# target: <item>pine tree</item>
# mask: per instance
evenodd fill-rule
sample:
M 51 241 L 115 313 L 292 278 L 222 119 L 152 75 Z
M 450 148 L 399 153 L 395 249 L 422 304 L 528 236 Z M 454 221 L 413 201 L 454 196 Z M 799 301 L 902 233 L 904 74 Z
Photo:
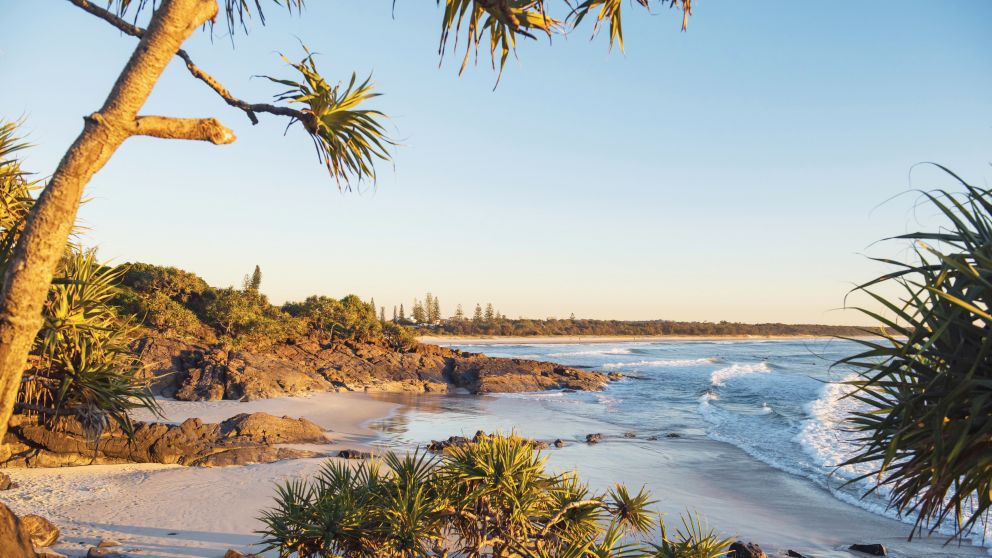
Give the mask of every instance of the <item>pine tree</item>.
M 375 310 L 377 307 L 374 298 L 375 297 L 371 298 L 369 303 L 372 309 L 373 315 L 374 315 Z
M 453 318 L 457 321 L 461 321 L 465 318 L 463 310 L 462 305 L 459 303 L 456 308 L 456 311 Z
M 441 321 L 441 311 L 438 297 L 433 297 L 432 304 L 429 310 L 429 319 L 430 323 L 435 324 L 439 324 Z
M 401 322 L 405 322 L 406 318 L 403 304 L 401 302 L 399 309 L 399 319 Z
M 397 309 L 396 305 L 394 305 L 393 310 L 393 316 L 392 320 L 394 323 L 397 322 L 398 318 Z
M 428 323 L 433 323 L 432 319 L 433 297 L 432 293 L 427 292 L 425 297 L 424 306 L 424 321 Z
M 426 314 L 423 306 L 421 302 L 415 299 L 412 313 L 412 317 L 415 322 L 420 323 L 424 323 L 426 320 Z
M 385 319 L 385 307 L 383 306 L 381 307 L 380 308 L 380 322 L 384 324 L 386 320 Z
M 484 318 L 487 323 L 492 323 L 495 319 L 495 314 L 494 309 L 492 303 L 488 303 L 486 307 L 485 314 L 485 318 Z
M 262 277 L 260 266 L 256 265 L 252 274 L 244 276 L 243 285 L 243 289 L 249 292 L 256 293 L 259 291 Z
M 483 319 L 483 313 L 481 305 L 477 302 L 474 312 L 472 320 L 474 324 L 480 324 Z

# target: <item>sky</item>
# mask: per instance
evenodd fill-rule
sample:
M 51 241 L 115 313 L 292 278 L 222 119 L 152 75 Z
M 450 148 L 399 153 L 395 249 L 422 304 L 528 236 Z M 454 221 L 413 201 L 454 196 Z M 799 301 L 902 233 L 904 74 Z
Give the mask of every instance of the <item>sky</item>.
M 197 62 L 242 98 L 265 103 L 280 89 L 254 75 L 292 76 L 278 54 L 301 58 L 301 41 L 314 51 L 324 76 L 336 80 L 371 73 L 381 95 L 372 104 L 389 115 L 388 130 L 399 142 L 392 163 L 380 165 L 378 182 L 344 194 L 318 163 L 308 136 L 282 119 L 264 115 L 257 127 L 194 79 L 177 60 L 168 68 L 142 113 L 221 119 L 239 138 L 229 146 L 145 138 L 129 139 L 91 183 L 80 216 L 85 242 L 111 263 L 141 261 L 190 269 L 215 286 L 238 285 L 257 263 L 263 271 L 262 289 L 275 303 L 316 295 L 372 297 L 388 311 L 430 291 L 440 299 L 443 314 L 489 302 L 508 316 L 768 322 L 867 323 L 857 312 L 840 309 L 851 286 L 886 270 L 867 256 L 906 256 L 906 245 L 874 241 L 931 224 L 932 214 L 910 190 L 954 186 L 943 174 L 919 162 L 939 161 L 978 186 L 992 178 L 992 1 L 876 1 L 849 5 L 823 2 L 696 0 L 687 32 L 680 32 L 681 14 L 656 5 L 651 14 L 629 6 L 624 23 L 626 53 L 609 50 L 605 34 L 591 40 L 589 25 L 551 41 L 523 41 L 495 90 L 495 75 L 484 58 L 458 76 L 458 55 L 437 59 L 441 11 L 431 0 L 358 0 L 310 0 L 301 16 L 269 8 L 267 24 L 229 38 L 223 29 L 198 33 L 185 46 Z M 137 42 L 62 0 L 0 0 L 0 118 L 20 119 L 32 145 L 23 164 L 42 178 L 50 173 L 82 127 L 82 117 L 98 109 Z

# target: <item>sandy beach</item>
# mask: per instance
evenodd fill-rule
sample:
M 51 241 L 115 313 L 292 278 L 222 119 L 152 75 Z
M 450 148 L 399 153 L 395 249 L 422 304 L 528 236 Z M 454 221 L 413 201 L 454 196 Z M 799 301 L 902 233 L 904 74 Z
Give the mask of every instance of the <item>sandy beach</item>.
M 725 336 L 684 336 L 674 335 L 652 336 L 626 336 L 622 335 L 612 336 L 445 336 L 430 335 L 417 337 L 420 343 L 443 345 L 506 345 L 529 344 L 596 344 L 630 342 L 667 342 L 748 341 L 803 339 L 807 340 L 830 339 L 829 337 L 802 335 L 763 336 L 753 335 Z
M 34 513 L 49 517 L 63 532 L 54 549 L 71 557 L 82 556 L 103 537 L 119 540 L 131 555 L 150 558 L 220 558 L 229 547 L 248 552 L 260 538 L 253 532 L 261 526 L 257 519 L 259 511 L 271 505 L 275 485 L 291 478 L 314 473 L 325 459 L 300 459 L 269 464 L 216 468 L 201 468 L 151 464 L 90 466 L 54 469 L 12 469 L 7 471 L 18 487 L 0 495 L 0 499 L 19 514 Z M 330 444 L 306 447 L 330 453 L 345 448 L 369 449 L 377 434 L 366 426 L 370 421 L 389 417 L 400 405 L 357 394 L 328 393 L 304 397 L 285 397 L 241 403 L 236 401 L 184 402 L 161 400 L 165 420 L 176 423 L 193 416 L 213 423 L 240 413 L 262 412 L 308 418 L 327 430 Z M 150 412 L 135 413 L 139 420 L 152 419 Z
M 633 486 L 648 485 L 669 517 L 689 508 L 701 510 L 717 528 L 761 542 L 771 556 L 783 556 L 786 548 L 817 549 L 818 558 L 851 556 L 839 548 L 837 540 L 869 539 L 889 545 L 892 556 L 984 556 L 983 549 L 942 545 L 942 540 L 922 541 L 906 547 L 907 526 L 844 504 L 819 488 L 753 460 L 736 448 L 687 431 L 685 439 L 659 443 L 619 439 L 594 446 L 581 443 L 581 433 L 603 427 L 597 422 L 568 417 L 548 422 L 530 399 L 438 395 L 329 393 L 303 397 L 287 397 L 255 401 L 161 402 L 166 419 L 176 423 L 192 416 L 215 422 L 246 411 L 305 417 L 328 430 L 329 444 L 309 447 L 332 452 L 342 448 L 406 451 L 430 438 L 474 431 L 476 427 L 494 429 L 517 425 L 524 434 L 549 435 L 540 428 L 549 428 L 570 441 L 565 449 L 551 452 L 551 468 L 563 470 L 579 467 L 584 477 L 599 489 L 621 480 Z M 271 505 L 275 484 L 296 477 L 313 475 L 324 459 L 304 459 L 260 465 L 208 468 L 155 465 L 108 465 L 53 469 L 14 469 L 7 471 L 19 487 L 2 494 L 1 499 L 19 513 L 37 513 L 52 519 L 63 531 L 55 550 L 76 558 L 104 537 L 120 541 L 130 556 L 152 558 L 221 558 L 228 548 L 257 553 L 259 513 Z M 141 412 L 137 418 L 148 419 L 152 416 Z

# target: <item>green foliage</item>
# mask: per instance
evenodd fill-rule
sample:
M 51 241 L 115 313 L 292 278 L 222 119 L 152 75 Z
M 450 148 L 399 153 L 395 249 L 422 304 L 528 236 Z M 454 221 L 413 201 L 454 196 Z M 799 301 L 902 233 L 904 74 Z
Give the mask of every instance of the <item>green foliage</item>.
M 70 245 L 60 262 L 42 309 L 43 323 L 32 348 L 15 407 L 17 412 L 37 417 L 42 421 L 53 426 L 61 424 L 61 418 L 71 416 L 79 419 L 89 435 L 97 436 L 112 419 L 130 432 L 129 410 L 138 407 L 157 408 L 145 383 L 138 379 L 139 367 L 128 346 L 133 328 L 128 320 L 120 316 L 111 301 L 117 294 L 122 271 L 106 268 L 97 262 L 94 254 Z M 0 275 L 6 269 L 14 244 L 34 203 L 31 193 L 37 186 L 27 180 L 15 154 L 26 146 L 18 140 L 15 123 L 0 123 Z
M 352 180 L 359 181 L 368 178 L 374 182 L 376 175 L 374 164 L 376 159 L 386 161 L 390 160 L 389 148 L 394 144 L 379 121 L 386 117 L 378 110 L 358 109 L 359 105 L 380 95 L 372 91 L 371 76 L 359 84 L 355 73 L 347 84 L 340 83 L 332 86 L 321 75 L 316 67 L 313 54 L 307 50 L 307 56 L 298 63 L 293 63 L 283 56 L 283 60 L 301 75 L 303 81 L 298 81 L 262 76 L 272 81 L 291 88 L 275 96 L 277 100 L 303 105 L 301 124 L 311 136 L 320 162 L 326 166 L 331 176 L 349 186 Z
M 386 322 L 382 324 L 382 335 L 386 342 L 394 349 L 404 351 L 412 349 L 417 343 L 414 333 L 408 328 L 396 322 Z
M 293 480 L 279 487 L 275 506 L 263 513 L 263 544 L 278 551 L 280 557 L 313 558 L 331 556 L 422 558 L 456 555 L 469 557 L 620 558 L 667 556 L 682 558 L 716 558 L 711 551 L 721 545 L 724 553 L 729 543 L 704 530 L 699 522 L 682 522 L 676 554 L 656 554 L 657 547 L 630 539 L 646 533 L 662 522 L 649 508 L 653 503 L 643 489 L 634 495 L 619 485 L 605 494 L 594 494 L 571 473 L 557 475 L 546 472 L 544 459 L 527 441 L 515 436 L 483 436 L 467 446 L 452 448 L 438 459 L 417 453 L 403 457 L 388 453 L 381 464 L 373 460 L 354 467 L 338 462 L 327 462 L 313 481 Z
M 884 341 L 856 339 L 866 350 L 840 362 L 860 370 L 851 395 L 868 408 L 852 415 L 848 421 L 861 435 L 861 451 L 844 465 L 867 464 L 873 470 L 856 480 L 875 477 L 878 485 L 888 487 L 891 505 L 902 514 L 917 516 L 914 532 L 929 524 L 932 529 L 952 517 L 959 535 L 965 533 L 992 509 L 992 468 L 989 464 L 992 426 L 992 314 L 992 192 L 969 185 L 947 169 L 940 167 L 963 185 L 964 193 L 924 192 L 923 197 L 945 217 L 948 224 L 932 232 L 916 232 L 895 238 L 914 241 L 915 262 L 882 261 L 897 269 L 857 288 L 885 308 L 888 316 L 865 309 L 858 309 L 883 325 Z M 898 298 L 884 296 L 874 289 L 881 284 L 900 293 Z
M 707 527 L 698 514 L 691 515 L 687 512 L 680 518 L 681 526 L 677 528 L 674 538 L 669 538 L 665 525 L 661 523 L 662 539 L 661 544 L 652 544 L 653 553 L 647 555 L 653 558 L 721 558 L 727 555 L 726 551 L 734 539 L 721 537 L 713 530 Z
M 376 315 L 376 311 L 373 305 L 365 302 L 355 295 L 349 295 L 339 300 L 324 296 L 310 296 L 302 302 L 288 302 L 283 307 L 283 311 L 304 321 L 312 330 L 327 332 L 337 337 L 352 338 L 364 341 L 374 341 L 383 337 L 383 323 Z
M 121 271 L 100 265 L 96 260 L 94 252 L 71 251 L 62 260 L 43 309 L 44 322 L 33 348 L 31 365 L 25 374 L 25 382 L 19 398 L 20 410 L 27 414 L 37 414 L 50 421 L 64 415 L 76 416 L 91 435 L 98 436 L 111 419 L 130 431 L 129 410 L 141 407 L 155 409 L 156 405 L 146 384 L 137 377 L 141 366 L 128 346 L 133 337 L 133 325 L 119 315 L 111 300 L 115 297 Z
M 253 291 L 226 288 L 213 290 L 204 306 L 201 316 L 205 323 L 215 328 L 223 336 L 234 342 L 258 345 L 267 345 L 292 338 L 302 333 L 303 323 L 269 303 L 265 296 Z

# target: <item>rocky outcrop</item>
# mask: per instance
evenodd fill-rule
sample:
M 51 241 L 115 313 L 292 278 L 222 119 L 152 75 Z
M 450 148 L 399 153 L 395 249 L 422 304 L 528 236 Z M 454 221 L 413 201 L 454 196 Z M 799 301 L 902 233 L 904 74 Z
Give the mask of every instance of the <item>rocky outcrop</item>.
M 282 447 L 277 444 L 324 443 L 328 442 L 320 427 L 308 420 L 274 416 L 264 413 L 238 415 L 220 423 L 205 423 L 195 417 L 180 424 L 135 422 L 133 436 L 129 439 L 125 432 L 115 425 L 109 426 L 94 444 L 88 439 L 77 421 L 66 421 L 59 430 L 52 430 L 22 416 L 13 417 L 5 440 L 13 451 L 13 457 L 3 465 L 41 467 L 128 463 L 155 463 L 203 466 L 221 466 L 271 462 L 286 459 L 324 456 L 318 452 Z
M 497 358 L 430 345 L 419 345 L 410 351 L 402 352 L 383 345 L 348 340 L 323 343 L 313 339 L 304 339 L 291 344 L 283 344 L 259 351 L 193 343 L 160 336 L 150 336 L 140 342 L 138 347 L 148 378 L 155 378 L 155 393 L 183 400 L 254 399 L 314 392 L 338 391 L 442 392 L 460 388 L 472 393 L 540 391 L 554 389 L 599 390 L 612 378 L 596 372 L 523 359 Z
M 3 551 L 2 557 L 7 558 L 35 558 L 35 553 L 32 546 L 29 534 L 23 527 L 19 519 L 7 506 L 0 502 L 0 547 Z
M 742 541 L 736 541 L 730 546 L 727 554 L 728 558 L 768 558 L 767 554 L 762 550 L 760 546 L 754 543 L 745 543 Z

